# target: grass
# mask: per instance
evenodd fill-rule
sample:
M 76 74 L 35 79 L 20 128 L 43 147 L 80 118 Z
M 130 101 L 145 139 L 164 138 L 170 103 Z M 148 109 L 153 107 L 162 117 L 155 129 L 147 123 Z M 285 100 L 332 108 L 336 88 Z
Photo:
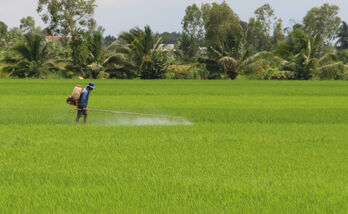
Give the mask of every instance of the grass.
M 177 125 L 173 126 L 153 125 L 146 126 L 118 125 L 118 119 L 133 120 L 133 116 L 124 116 L 105 113 L 89 112 L 89 125 L 74 124 L 74 119 L 65 100 L 76 83 L 86 85 L 88 80 L 0 80 L 0 213 L 246 213 L 347 213 L 348 209 L 348 131 L 348 82 L 334 81 L 144 81 L 137 80 L 129 81 L 101 80 L 95 81 L 97 89 L 91 93 L 89 108 L 163 114 L 179 116 L 191 121 L 194 125 Z

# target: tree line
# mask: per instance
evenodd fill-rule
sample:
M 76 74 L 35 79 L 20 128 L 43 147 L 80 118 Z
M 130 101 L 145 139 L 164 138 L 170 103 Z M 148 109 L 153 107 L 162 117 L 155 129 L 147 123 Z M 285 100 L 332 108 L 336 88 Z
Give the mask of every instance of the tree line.
M 73 0 L 69 1 L 39 0 L 37 10 L 46 26 L 44 29 L 37 27 L 32 17 L 21 18 L 20 26 L 9 29 L 6 24 L 0 21 L 0 77 L 17 78 L 67 78 L 78 77 L 82 78 L 159 79 L 235 79 L 240 76 L 250 79 L 304 80 L 313 79 L 348 79 L 348 25 L 338 16 L 339 6 L 324 4 L 309 10 L 301 22 L 295 23 L 290 27 L 283 28 L 283 21 L 275 16 L 275 11 L 269 4 L 265 4 L 255 10 L 254 16 L 247 21 L 242 21 L 227 3 L 206 3 L 199 6 L 195 4 L 187 6 L 182 22 L 182 32 L 162 33 L 154 33 L 150 26 L 132 28 L 116 37 L 111 35 L 104 36 L 104 28 L 98 25 L 93 16 L 96 6 L 95 0 Z

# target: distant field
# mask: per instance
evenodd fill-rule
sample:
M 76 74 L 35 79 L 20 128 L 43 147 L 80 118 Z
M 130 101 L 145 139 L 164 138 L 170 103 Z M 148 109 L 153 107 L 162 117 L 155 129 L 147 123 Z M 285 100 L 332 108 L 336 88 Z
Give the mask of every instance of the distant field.
M 89 125 L 74 124 L 74 119 L 65 100 L 77 83 L 86 85 L 88 80 L 0 80 L 0 213 L 7 213 L 306 213 L 348 213 L 348 82 L 334 81 L 170 81 L 163 80 L 151 81 L 99 80 L 95 82 L 97 89 L 91 93 L 89 108 L 171 115 L 179 117 L 174 122 L 170 119 L 117 115 L 107 113 L 89 112 Z

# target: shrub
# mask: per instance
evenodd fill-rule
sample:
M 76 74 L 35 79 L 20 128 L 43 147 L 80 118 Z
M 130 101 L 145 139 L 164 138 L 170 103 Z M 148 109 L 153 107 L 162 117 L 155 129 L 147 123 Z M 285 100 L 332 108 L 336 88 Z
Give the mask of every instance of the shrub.
M 280 71 L 277 69 L 267 69 L 266 71 L 257 73 L 255 73 L 245 76 L 249 79 L 266 80 L 294 80 L 296 77 L 296 73 L 292 71 Z
M 103 71 L 99 72 L 99 74 L 97 76 L 98 79 L 108 79 L 110 76 L 110 74 Z
M 221 79 L 223 74 L 223 72 L 222 68 L 218 62 L 219 61 L 211 59 L 203 58 L 199 58 L 199 63 L 200 63 L 204 64 L 207 72 L 207 78 L 204 79 Z

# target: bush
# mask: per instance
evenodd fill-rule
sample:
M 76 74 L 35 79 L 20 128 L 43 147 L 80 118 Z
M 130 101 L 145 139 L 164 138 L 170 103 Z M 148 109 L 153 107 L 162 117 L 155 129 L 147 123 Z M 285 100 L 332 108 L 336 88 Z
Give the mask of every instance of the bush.
M 337 75 L 336 75 L 334 79 L 337 80 L 348 80 L 348 72 L 346 71 L 347 72 L 343 72 Z
M 317 72 L 315 76 L 316 76 L 322 80 L 335 79 L 341 79 L 345 78 L 344 76 L 347 71 L 347 70 L 343 64 L 342 63 L 338 63 L 337 65 L 330 67 L 327 68 L 319 72 Z
M 7 78 L 8 74 L 0 70 L 0 78 Z
M 281 71 L 269 69 L 273 72 L 271 75 L 269 79 L 274 80 L 294 80 L 296 75 L 295 74 L 294 72 L 290 71 Z
M 193 77 L 189 70 L 190 70 L 191 65 L 171 65 L 168 67 L 168 71 L 165 74 L 166 79 L 193 79 Z
M 207 78 L 203 78 L 206 79 L 221 79 L 224 72 L 223 71 L 221 65 L 217 62 L 219 61 L 211 59 L 203 58 L 199 58 L 198 62 L 204 64 L 207 72 Z
M 166 79 L 206 79 L 207 75 L 207 72 L 204 67 L 200 64 L 196 64 L 192 65 L 170 65 L 168 68 L 168 70 L 165 75 L 166 77 Z
M 110 76 L 110 74 L 103 71 L 99 72 L 99 74 L 97 76 L 98 79 L 108 79 Z
M 116 69 L 108 69 L 104 71 L 109 74 L 109 78 L 116 79 L 133 79 L 137 77 L 136 71 L 134 71 L 130 69 L 118 69 L 114 68 Z
M 276 69 L 268 69 L 267 71 L 252 74 L 245 76 L 249 79 L 266 80 L 292 80 L 296 79 L 296 73 L 292 71 L 280 71 Z

